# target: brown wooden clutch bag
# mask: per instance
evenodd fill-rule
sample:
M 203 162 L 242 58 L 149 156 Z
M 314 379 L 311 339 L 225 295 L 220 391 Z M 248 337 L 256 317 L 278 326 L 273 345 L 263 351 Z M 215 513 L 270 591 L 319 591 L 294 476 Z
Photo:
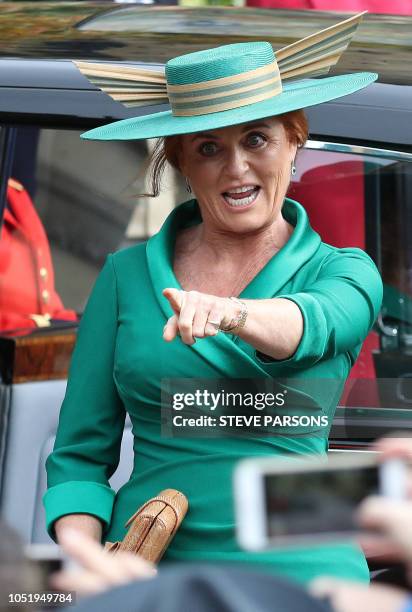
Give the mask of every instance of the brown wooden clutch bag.
M 179 491 L 172 489 L 166 489 L 143 504 L 127 522 L 125 527 L 130 526 L 128 531 L 122 542 L 106 542 L 105 549 L 110 552 L 126 551 L 134 553 L 153 563 L 157 563 L 162 557 L 180 525 L 188 509 L 188 502 L 186 497 Z

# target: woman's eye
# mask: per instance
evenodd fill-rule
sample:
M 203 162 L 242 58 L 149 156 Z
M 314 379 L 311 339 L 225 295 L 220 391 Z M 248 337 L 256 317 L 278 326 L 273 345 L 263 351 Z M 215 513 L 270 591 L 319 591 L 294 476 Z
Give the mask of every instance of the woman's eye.
M 205 142 L 200 145 L 199 150 L 201 154 L 207 156 L 211 156 L 215 154 L 217 152 L 218 148 L 215 142 Z
M 252 133 L 248 135 L 247 139 L 248 145 L 255 148 L 260 146 L 263 145 L 266 141 L 265 137 L 262 134 L 258 133 Z

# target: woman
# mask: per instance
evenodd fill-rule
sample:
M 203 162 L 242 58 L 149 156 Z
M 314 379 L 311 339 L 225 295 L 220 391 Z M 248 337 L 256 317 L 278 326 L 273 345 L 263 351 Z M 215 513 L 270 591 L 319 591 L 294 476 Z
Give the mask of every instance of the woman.
M 56 537 L 65 526 L 77 527 L 99 539 L 118 540 L 125 535 L 125 523 L 138 506 L 164 488 L 176 488 L 188 496 L 190 509 L 165 558 L 170 561 L 199 561 L 250 563 L 268 571 L 306 581 L 325 573 L 368 581 L 368 570 L 362 553 L 349 543 L 253 555 L 240 550 L 235 540 L 231 488 L 232 469 L 241 456 L 326 452 L 328 428 L 307 436 L 244 437 L 177 439 L 160 436 L 161 380 L 167 378 L 233 379 L 242 378 L 341 379 L 340 389 L 378 312 L 382 294 L 381 280 L 371 259 L 359 249 L 336 249 L 323 243 L 310 226 L 303 207 L 285 196 L 298 147 L 303 145 L 308 131 L 300 108 L 342 96 L 373 81 L 377 75 L 364 73 L 284 85 L 270 43 L 246 43 L 185 55 L 168 62 L 166 72 L 171 111 L 130 119 L 92 130 L 84 137 L 100 139 L 130 139 L 164 136 L 164 156 L 182 173 L 195 197 L 174 210 L 158 233 L 146 243 L 110 255 L 97 281 L 82 320 L 59 425 L 55 447 L 47 463 L 49 486 L 45 501 L 49 533 Z M 130 481 L 115 495 L 107 483 L 117 464 L 126 410 L 132 419 L 135 442 L 135 465 Z M 338 396 L 324 398 L 318 393 L 313 402 L 327 413 L 330 425 Z M 161 168 L 163 157 L 160 153 L 155 167 Z

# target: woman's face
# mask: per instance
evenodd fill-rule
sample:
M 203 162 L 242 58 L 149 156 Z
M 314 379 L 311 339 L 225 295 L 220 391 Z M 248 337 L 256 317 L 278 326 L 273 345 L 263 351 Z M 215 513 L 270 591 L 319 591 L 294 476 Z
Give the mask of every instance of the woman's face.
M 200 205 L 203 221 L 214 229 L 239 233 L 257 231 L 273 223 L 280 211 L 290 180 L 291 165 L 296 153 L 296 146 L 289 143 L 283 125 L 279 119 L 273 117 L 241 125 L 181 136 L 180 170 L 187 179 Z

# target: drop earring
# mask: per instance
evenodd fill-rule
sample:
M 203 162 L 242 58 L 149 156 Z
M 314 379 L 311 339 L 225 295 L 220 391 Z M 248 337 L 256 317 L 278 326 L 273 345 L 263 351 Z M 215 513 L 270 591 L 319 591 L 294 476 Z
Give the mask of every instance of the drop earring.
M 185 177 L 186 190 L 189 194 L 190 192 L 191 194 L 192 190 L 187 177 Z
M 291 166 L 291 175 L 294 176 L 296 175 L 296 170 L 295 159 L 294 159 Z

